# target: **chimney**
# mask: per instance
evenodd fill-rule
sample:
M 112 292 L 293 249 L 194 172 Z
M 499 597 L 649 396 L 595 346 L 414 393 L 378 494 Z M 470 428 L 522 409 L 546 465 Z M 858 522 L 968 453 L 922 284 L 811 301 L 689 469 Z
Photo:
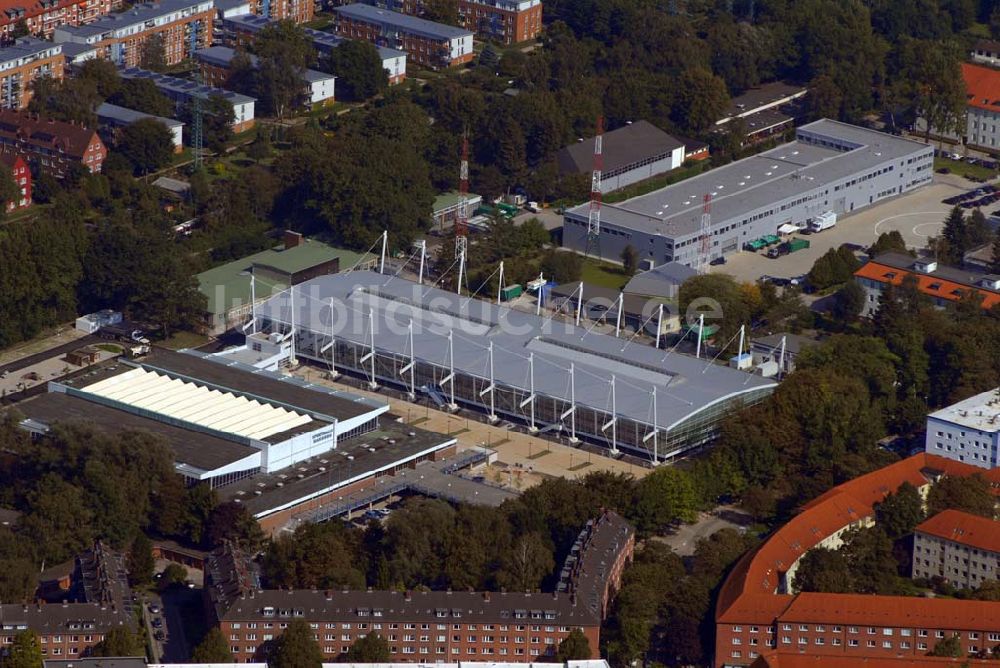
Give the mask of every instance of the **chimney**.
M 412 599 L 412 595 L 410 591 L 406 590 L 404 593 L 404 600 L 407 601 L 411 601 Z
M 284 248 L 287 250 L 299 246 L 303 243 L 303 237 L 301 233 L 296 232 L 289 230 L 285 230 L 283 238 L 284 244 Z
M 491 595 L 489 591 L 485 591 L 483 594 L 484 601 L 489 603 L 491 599 Z

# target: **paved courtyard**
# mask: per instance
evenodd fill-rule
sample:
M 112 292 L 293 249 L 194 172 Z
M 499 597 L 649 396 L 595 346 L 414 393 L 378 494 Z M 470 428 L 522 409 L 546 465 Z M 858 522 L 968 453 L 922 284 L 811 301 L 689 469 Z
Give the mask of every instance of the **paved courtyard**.
M 910 248 L 925 247 L 928 238 L 939 234 L 950 207 L 941 201 L 946 198 L 964 192 L 978 185 L 952 175 L 936 175 L 933 183 L 921 189 L 841 218 L 835 227 L 817 234 L 802 236 L 810 241 L 810 248 L 771 260 L 761 253 L 741 252 L 729 256 L 726 265 L 711 267 L 713 272 L 730 274 L 742 281 L 755 281 L 764 275 L 788 278 L 807 273 L 817 259 L 830 249 L 845 243 L 855 243 L 866 247 L 875 241 L 881 233 L 898 230 Z

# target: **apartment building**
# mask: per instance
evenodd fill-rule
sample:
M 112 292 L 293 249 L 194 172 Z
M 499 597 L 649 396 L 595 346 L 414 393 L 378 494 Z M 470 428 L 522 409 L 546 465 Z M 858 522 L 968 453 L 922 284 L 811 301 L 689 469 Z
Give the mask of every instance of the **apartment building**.
M 80 25 L 88 23 L 108 14 L 122 3 L 111 0 L 35 0 L 29 4 L 9 4 L 0 11 L 0 41 L 11 42 L 17 25 L 23 21 L 31 35 L 51 39 L 55 28 L 64 25 Z
M 413 62 L 431 69 L 455 67 L 471 62 L 474 56 L 473 47 L 473 36 L 470 31 L 363 4 L 356 3 L 335 8 L 337 34 L 345 38 L 362 39 L 378 45 L 405 51 Z
M 943 476 L 967 476 L 977 473 L 985 474 L 995 495 L 1000 495 L 1000 469 L 985 472 L 974 466 L 924 452 L 841 484 L 813 500 L 762 544 L 739 560 L 720 589 L 716 610 L 715 667 L 748 666 L 766 652 L 793 652 L 801 656 L 846 656 L 859 662 L 873 658 L 923 656 L 938 642 L 958 633 L 965 653 L 975 653 L 1000 643 L 1000 603 L 988 601 L 966 601 L 912 597 L 794 592 L 794 574 L 803 556 L 815 547 L 837 548 L 845 529 L 872 523 L 875 506 L 906 481 L 925 494 L 931 484 Z
M 593 655 L 597 659 L 600 625 L 610 601 L 603 594 L 611 595 L 620 585 L 621 568 L 631 557 L 635 531 L 617 514 L 607 513 L 589 523 L 562 570 L 560 590 L 552 593 L 423 591 L 419 592 L 271 590 L 261 589 L 254 564 L 234 546 L 228 545 L 211 555 L 206 570 L 208 600 L 224 636 L 229 640 L 234 662 L 245 663 L 259 658 L 263 647 L 281 635 L 291 620 L 298 618 L 310 623 L 327 662 L 347 652 L 354 642 L 372 632 L 382 636 L 389 644 L 392 660 L 424 663 L 466 661 L 533 662 L 554 657 L 559 643 L 577 628 L 587 636 Z
M 926 422 L 925 452 L 986 469 L 996 468 L 1000 449 L 1000 387 L 968 398 L 929 414 Z
M 315 14 L 315 0 L 249 0 L 250 11 L 256 15 L 273 20 L 291 20 L 299 24 L 311 21 Z
M 207 102 L 212 97 L 222 97 L 232 105 L 234 110 L 233 131 L 237 133 L 251 129 L 255 123 L 254 111 L 256 99 L 242 94 L 138 68 L 130 68 L 119 71 L 123 78 L 146 78 L 152 80 L 158 90 L 174 102 L 179 108 L 187 104 L 195 97 Z
M 32 179 L 29 166 L 22 156 L 11 153 L 0 153 L 0 162 L 10 170 L 11 176 L 17 186 L 19 194 L 16 199 L 7 202 L 6 209 L 7 213 L 30 206 L 32 202 Z
M 497 41 L 509 45 L 537 38 L 542 29 L 542 0 L 458 0 L 458 18 L 463 28 L 470 30 L 483 38 Z M 422 0 L 370 0 L 369 4 L 385 9 L 414 16 L 423 16 L 426 3 Z
M 958 588 L 977 588 L 986 581 L 1000 579 L 1000 523 L 987 518 L 952 509 L 941 512 L 917 526 L 914 533 L 914 543 L 912 561 L 912 577 L 917 578 L 941 577 Z
M 228 16 L 222 23 L 222 32 L 225 43 L 232 47 L 248 47 L 253 41 L 256 35 L 273 20 L 251 14 Z M 407 54 L 402 51 L 382 46 L 376 46 L 387 74 L 390 85 L 405 81 Z M 303 28 L 306 35 L 312 40 L 312 45 L 321 58 L 344 42 L 344 38 L 325 31 L 308 28 Z
M 931 258 L 915 258 L 905 253 L 888 252 L 874 258 L 855 271 L 855 278 L 865 292 L 865 300 L 862 315 L 870 317 L 878 310 L 879 298 L 888 286 L 898 287 L 909 278 L 915 281 L 916 288 L 931 299 L 935 306 L 942 308 L 951 303 L 959 301 L 970 293 L 978 293 L 982 299 L 982 308 L 988 309 L 1000 302 L 1000 276 L 974 270 L 943 265 Z
M 44 119 L 29 113 L 0 108 L 0 153 L 17 154 L 38 165 L 42 171 L 61 179 L 72 164 L 80 163 L 93 173 L 100 172 L 107 150 L 96 131 L 78 124 Z
M 223 46 L 214 46 L 194 52 L 194 59 L 198 62 L 203 82 L 208 85 L 219 87 L 225 86 L 228 82 L 233 60 L 237 53 L 234 49 Z M 313 106 L 329 106 L 335 103 L 335 76 L 312 69 L 306 69 L 302 74 L 302 89 L 298 104 Z M 259 60 L 255 55 L 249 54 L 249 59 L 252 66 L 256 69 Z
M 98 106 L 96 113 L 100 127 L 105 136 L 105 139 L 113 143 L 117 140 L 122 129 L 140 120 L 147 119 L 154 119 L 165 126 L 170 131 L 175 154 L 183 151 L 183 133 L 184 123 L 175 119 L 161 117 L 148 114 L 105 102 Z
M 61 27 L 54 30 L 54 40 L 58 43 L 74 43 L 95 49 L 97 56 L 108 59 L 121 67 L 136 67 L 141 65 L 144 44 L 155 35 L 162 39 L 167 65 L 175 65 L 192 56 L 192 51 L 209 46 L 212 40 L 212 27 L 215 14 L 213 0 L 163 0 L 157 3 L 140 4 L 125 12 L 104 17 L 86 25 Z
M 31 82 L 40 77 L 47 76 L 60 81 L 64 75 L 65 59 L 60 45 L 32 37 L 23 37 L 10 46 L 0 49 L 0 106 L 9 109 L 21 110 L 27 108 L 32 96 Z

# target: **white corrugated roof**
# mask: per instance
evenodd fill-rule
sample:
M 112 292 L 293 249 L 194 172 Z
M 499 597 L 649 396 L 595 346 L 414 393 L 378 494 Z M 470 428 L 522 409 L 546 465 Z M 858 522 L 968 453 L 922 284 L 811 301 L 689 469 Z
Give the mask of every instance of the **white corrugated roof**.
M 137 368 L 103 380 L 85 388 L 86 392 L 179 420 L 218 431 L 259 439 L 304 425 L 312 420 L 311 416 L 268 404 L 242 396 L 197 385 L 141 368 Z

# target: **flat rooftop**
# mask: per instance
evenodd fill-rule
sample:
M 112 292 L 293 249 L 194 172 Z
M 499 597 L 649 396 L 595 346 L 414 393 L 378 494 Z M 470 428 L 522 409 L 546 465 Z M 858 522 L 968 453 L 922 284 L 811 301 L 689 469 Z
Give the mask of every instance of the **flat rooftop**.
M 196 59 L 211 65 L 223 68 L 229 68 L 236 54 L 236 50 L 225 46 L 216 45 L 195 51 L 193 55 Z M 302 75 L 302 79 L 308 83 L 337 79 L 334 75 L 307 68 Z M 248 54 L 251 66 L 257 68 L 259 61 L 256 55 Z
M 62 45 L 53 43 L 49 41 L 33 37 L 22 37 L 9 46 L 0 49 L 0 64 L 4 65 L 27 58 L 32 58 L 44 52 L 50 52 L 55 55 L 62 51 Z M 14 66 L 19 63 L 14 63 L 10 66 Z
M 205 100 L 217 95 L 223 97 L 232 104 L 243 104 L 254 103 L 256 99 L 239 93 L 209 86 L 191 81 L 139 68 L 133 67 L 119 70 L 121 76 L 128 79 L 141 78 L 150 79 L 160 90 L 189 97 L 198 97 Z
M 313 497 L 329 489 L 340 487 L 356 479 L 366 478 L 378 472 L 395 468 L 398 463 L 441 448 L 456 442 L 453 437 L 423 430 L 397 422 L 386 416 L 380 420 L 379 429 L 348 439 L 339 439 L 335 449 L 275 473 L 258 475 L 226 486 L 219 491 L 226 499 L 239 501 L 254 515 L 276 511 Z
M 207 270 L 197 275 L 200 290 L 207 298 L 207 312 L 217 315 L 225 313 L 236 304 L 249 304 L 251 300 L 251 288 L 250 273 L 254 265 L 270 267 L 291 275 L 334 260 L 339 260 L 339 267 L 342 272 L 361 262 L 375 258 L 370 254 L 362 254 L 332 246 L 313 239 L 303 239 L 299 245 L 290 247 L 278 246 Z M 256 286 L 258 300 L 270 288 L 259 280 Z
M 247 445 L 201 432 L 186 429 L 93 402 L 64 393 L 50 392 L 17 404 L 13 409 L 40 426 L 51 427 L 56 424 L 77 423 L 92 425 L 104 433 L 116 433 L 122 431 L 144 431 L 160 437 L 171 450 L 176 463 L 202 471 L 211 471 L 253 456 L 258 450 Z
M 763 109 L 771 107 L 791 98 L 802 97 L 808 92 L 807 88 L 778 81 L 763 84 L 748 90 L 743 94 L 732 99 L 720 123 L 735 117 L 751 114 Z
M 668 237 L 681 237 L 699 233 L 705 194 L 711 194 L 712 220 L 720 222 L 741 217 L 751 212 L 815 189 L 827 183 L 859 173 L 874 165 L 908 156 L 928 147 L 921 143 L 827 119 L 823 119 L 799 128 L 799 132 L 821 133 L 858 146 L 851 151 L 841 151 L 799 140 L 790 142 L 763 153 L 740 160 L 650 193 L 615 204 L 602 204 L 602 222 L 625 228 Z M 582 204 L 566 212 L 576 218 L 587 219 L 589 204 Z
M 370 5 L 359 3 L 355 3 L 333 8 L 336 13 L 351 19 L 376 24 L 389 25 L 409 33 L 425 37 L 430 39 L 443 40 L 457 39 L 472 36 L 472 31 L 388 10 L 381 9 Z
M 178 120 L 162 117 L 152 115 L 124 107 L 104 102 L 95 111 L 99 119 L 108 119 L 119 122 L 129 124 L 143 119 L 150 118 L 154 119 L 164 124 L 169 128 L 181 127 L 185 124 Z
M 994 433 L 1000 430 L 1000 387 L 973 396 L 931 413 L 928 417 L 988 433 Z
M 452 331 L 455 370 L 484 379 L 489 378 L 489 343 L 493 343 L 495 381 L 503 385 L 526 388 L 529 380 L 529 356 L 533 353 L 535 393 L 567 399 L 570 394 L 570 365 L 575 365 L 575 394 L 578 403 L 608 412 L 612 409 L 611 378 L 615 377 L 617 414 L 652 424 L 651 391 L 658 388 L 657 425 L 666 430 L 713 403 L 725 401 L 741 394 L 775 386 L 773 381 L 681 354 L 667 354 L 648 345 L 628 341 L 468 297 L 368 271 L 356 271 L 349 274 L 327 275 L 295 286 L 296 326 L 329 336 L 331 323 L 338 339 L 368 347 L 370 335 L 370 311 L 374 316 L 376 347 L 408 359 L 410 352 L 408 326 L 413 322 L 413 344 L 417 359 L 447 368 L 449 356 L 448 331 Z M 257 309 L 258 318 L 286 324 L 291 323 L 291 302 L 288 290 L 269 299 Z M 330 299 L 334 304 L 334 322 L 330 315 Z

